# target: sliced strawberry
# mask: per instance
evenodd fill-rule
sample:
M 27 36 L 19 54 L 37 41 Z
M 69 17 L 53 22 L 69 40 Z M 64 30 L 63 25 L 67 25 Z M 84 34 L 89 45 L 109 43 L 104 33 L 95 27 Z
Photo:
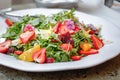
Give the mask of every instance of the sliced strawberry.
M 23 53 L 22 51 L 16 50 L 15 49 L 14 54 L 15 54 L 19 55 Z
M 45 63 L 46 59 L 46 50 L 47 49 L 43 48 L 33 54 L 32 56 L 34 61 L 40 63 L 41 64 Z
M 81 49 L 79 53 L 82 54 L 86 55 L 97 54 L 98 52 L 99 51 L 95 49 L 91 49 L 88 51 L 84 51 L 82 50 Z
M 81 56 L 71 56 L 71 59 L 75 61 L 79 60 L 83 57 Z
M 34 27 L 30 24 L 27 24 L 23 30 L 24 32 L 29 31 L 34 31 Z
M 59 30 L 59 34 L 61 35 L 65 34 L 69 32 L 66 27 L 66 25 L 62 24 L 62 25 Z
M 55 61 L 54 58 L 47 58 L 46 61 L 46 63 L 53 63 Z
M 23 43 L 27 44 L 25 43 L 27 43 L 35 37 L 35 32 L 33 31 L 27 31 L 25 32 L 20 35 L 20 39 L 22 42 Z
M 67 28 L 66 30 L 66 25 L 61 22 L 58 22 L 53 29 L 53 32 L 57 34 L 59 33 L 60 34 L 64 34 L 68 32 Z
M 75 33 L 75 31 L 73 30 L 68 30 L 68 31 L 71 35 Z
M 93 46 L 97 49 L 99 49 L 103 47 L 104 45 L 103 41 L 96 36 L 94 35 L 92 35 L 91 38 L 93 42 Z
M 80 30 L 80 27 L 76 25 L 74 31 L 77 32 Z
M 60 47 L 62 50 L 71 51 L 73 47 L 71 44 L 63 43 L 65 44 L 60 45 Z
M 53 29 L 53 32 L 57 34 L 58 34 L 60 28 L 62 24 L 62 22 L 58 22 Z
M 6 23 L 9 27 L 13 25 L 13 22 L 9 19 L 7 18 L 5 21 Z
M 12 42 L 10 41 L 12 40 L 8 40 L 2 43 L 0 43 L 0 52 L 5 53 L 7 52 Z

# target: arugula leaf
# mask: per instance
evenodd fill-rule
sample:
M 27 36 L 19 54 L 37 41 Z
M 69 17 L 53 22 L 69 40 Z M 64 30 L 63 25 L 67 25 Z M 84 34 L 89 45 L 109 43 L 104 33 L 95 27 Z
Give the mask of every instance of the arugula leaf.
M 79 47 L 80 42 L 82 42 L 86 41 L 91 42 L 90 38 L 85 36 L 85 35 L 81 30 L 77 32 L 76 32 L 72 37 L 74 41 L 74 46 L 75 48 Z
M 12 39 L 12 40 L 18 38 L 20 34 L 22 31 L 22 27 L 24 27 L 24 24 L 21 24 L 21 22 L 16 22 L 18 23 L 14 23 L 14 25 L 9 28 L 8 28 L 6 33 L 2 35 L 3 38 Z

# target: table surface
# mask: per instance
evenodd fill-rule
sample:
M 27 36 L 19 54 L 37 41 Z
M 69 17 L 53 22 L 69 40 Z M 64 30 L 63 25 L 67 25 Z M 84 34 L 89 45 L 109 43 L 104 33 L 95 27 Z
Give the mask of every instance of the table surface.
M 104 63 L 97 66 L 91 68 L 85 69 L 79 70 L 81 69 L 76 70 L 62 71 L 57 72 L 37 73 L 32 73 L 19 71 L 3 66 L 0 65 L 0 80 L 120 80 L 120 55 L 118 55 L 118 56 Z M 92 12 L 83 11 L 89 14 L 104 18 L 104 19 L 108 20 L 114 24 L 115 24 L 117 28 L 118 26 L 120 29 L 120 22 L 119 24 L 120 18 L 119 19 L 120 15 L 120 14 L 112 10 L 107 8 L 108 7 L 102 7 L 101 10 L 94 12 L 96 11 Z M 14 10 L 26 8 L 35 8 L 35 4 L 31 4 L 27 5 L 21 5 L 13 6 L 13 8 Z M 110 14 L 109 13 L 110 13 L 114 13 L 110 16 L 109 16 Z M 104 13 L 104 14 L 105 15 L 100 15 L 102 14 Z M 107 13 L 104 12 L 110 12 L 108 13 Z

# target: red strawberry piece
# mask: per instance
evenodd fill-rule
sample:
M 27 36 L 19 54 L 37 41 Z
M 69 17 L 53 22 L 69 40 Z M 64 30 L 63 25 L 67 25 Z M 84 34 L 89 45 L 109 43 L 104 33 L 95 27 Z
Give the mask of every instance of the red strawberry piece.
M 87 55 L 96 54 L 98 53 L 98 50 L 94 49 L 90 49 L 89 51 L 85 51 L 81 50 L 78 52 L 81 54 Z
M 27 44 L 25 43 L 27 43 L 35 37 L 35 32 L 33 31 L 27 31 L 25 32 L 20 35 L 20 39 L 22 42 L 23 43 Z
M 53 32 L 57 34 L 58 34 L 60 27 L 62 24 L 62 22 L 58 22 L 53 29 Z
M 46 63 L 53 63 L 55 61 L 54 58 L 47 58 L 46 61 Z
M 74 31 L 77 32 L 80 30 L 80 27 L 76 25 Z
M 73 47 L 71 44 L 63 43 L 65 44 L 61 44 L 60 47 L 62 50 L 71 51 Z
M 94 35 L 92 35 L 91 38 L 93 42 L 93 46 L 97 49 L 99 49 L 103 47 L 104 45 L 103 41 L 96 36 Z
M 7 18 L 5 21 L 6 23 L 9 27 L 13 25 L 14 22 Z
M 7 52 L 12 42 L 10 41 L 12 40 L 8 40 L 2 43 L 0 43 L 0 52 L 5 53 Z
M 71 56 L 71 59 L 75 61 L 79 60 L 83 57 L 81 56 Z
M 15 54 L 19 55 L 23 53 L 22 51 L 16 50 L 15 49 L 14 54 Z
M 43 48 L 33 54 L 32 56 L 34 61 L 40 63 L 41 64 L 45 63 L 46 59 L 46 50 L 47 49 Z

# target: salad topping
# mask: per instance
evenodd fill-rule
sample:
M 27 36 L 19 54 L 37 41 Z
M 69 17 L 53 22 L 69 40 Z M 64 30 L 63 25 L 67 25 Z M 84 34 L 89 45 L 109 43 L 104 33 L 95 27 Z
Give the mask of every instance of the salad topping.
M 73 61 L 79 60 L 86 56 L 93 54 L 99 53 L 99 49 L 103 47 L 105 45 L 104 44 L 100 36 L 100 31 L 101 29 L 96 28 L 94 25 L 90 24 L 84 24 L 84 23 L 79 21 L 77 17 L 74 16 L 74 11 L 73 9 L 70 11 L 66 11 L 60 12 L 51 16 L 40 15 L 40 16 L 36 18 L 34 17 L 28 16 L 28 15 L 23 17 L 19 22 L 14 22 L 7 19 L 6 18 L 6 23 L 11 27 L 8 27 L 6 32 L 3 35 L 2 33 L 2 38 L 6 38 L 6 41 L 2 43 L 0 43 L 0 51 L 1 53 L 5 53 L 16 57 L 16 58 L 24 61 L 35 62 L 42 64 L 45 63 L 64 62 Z

